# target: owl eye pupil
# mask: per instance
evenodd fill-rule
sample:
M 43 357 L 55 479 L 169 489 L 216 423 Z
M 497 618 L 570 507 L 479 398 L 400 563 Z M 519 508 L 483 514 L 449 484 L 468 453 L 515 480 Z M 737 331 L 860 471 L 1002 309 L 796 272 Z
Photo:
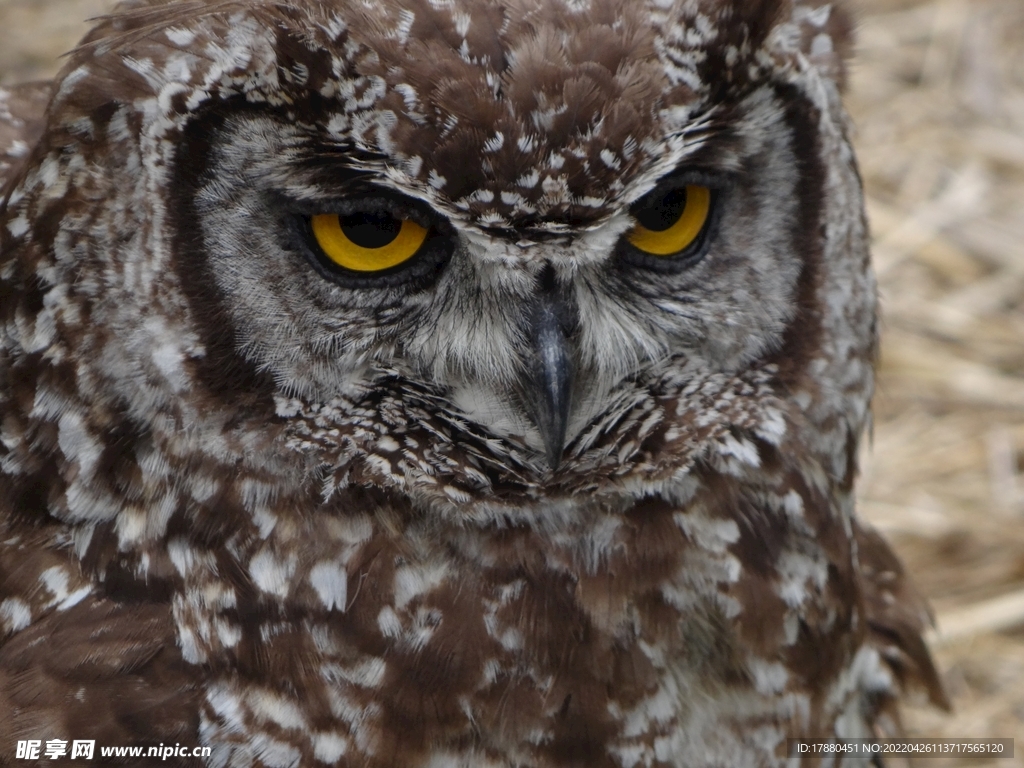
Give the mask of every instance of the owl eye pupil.
M 654 232 L 663 232 L 673 226 L 679 219 L 686 207 L 687 201 L 687 192 L 685 188 L 680 188 L 669 192 L 633 214 L 635 219 L 645 228 Z
M 393 242 L 397 238 L 403 223 L 387 212 L 362 212 L 339 216 L 339 220 L 342 231 L 353 243 L 363 248 L 372 249 L 382 248 Z

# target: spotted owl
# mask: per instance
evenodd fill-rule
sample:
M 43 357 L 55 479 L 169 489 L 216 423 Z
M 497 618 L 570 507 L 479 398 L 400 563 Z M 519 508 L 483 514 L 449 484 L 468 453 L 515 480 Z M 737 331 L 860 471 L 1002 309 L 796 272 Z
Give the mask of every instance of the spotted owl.
M 53 82 L 0 90 L 0 763 L 13 756 L 15 740 L 90 739 L 101 745 L 204 745 L 206 766 L 418 768 L 592 768 L 788 765 L 787 738 L 896 734 L 899 696 L 914 685 L 945 702 L 922 635 L 928 612 L 885 542 L 856 516 L 853 493 L 859 443 L 870 417 L 877 309 L 860 185 L 841 98 L 851 23 L 842 6 L 810 0 L 242 0 L 179 2 L 132 0 L 98 21 Z

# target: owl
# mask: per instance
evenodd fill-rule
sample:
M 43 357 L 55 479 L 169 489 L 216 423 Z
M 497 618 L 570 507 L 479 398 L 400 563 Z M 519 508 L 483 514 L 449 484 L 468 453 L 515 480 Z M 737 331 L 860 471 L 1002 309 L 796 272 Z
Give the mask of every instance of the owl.
M 810 0 L 242 0 L 180 2 L 132 0 L 96 24 L 53 82 L 0 90 L 0 762 L 14 759 L 16 740 L 95 740 L 97 746 L 177 746 L 166 765 L 405 768 L 731 767 L 792 765 L 786 740 L 897 734 L 899 697 L 915 685 L 943 704 L 942 688 L 922 636 L 928 613 L 890 549 L 853 509 L 858 445 L 870 417 L 877 315 L 861 189 L 841 97 L 851 24 L 842 6 Z

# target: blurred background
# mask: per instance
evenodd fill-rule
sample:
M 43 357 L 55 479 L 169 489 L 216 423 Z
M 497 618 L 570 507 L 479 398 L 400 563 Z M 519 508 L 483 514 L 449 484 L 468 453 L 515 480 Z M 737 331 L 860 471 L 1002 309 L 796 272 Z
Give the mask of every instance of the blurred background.
M 876 398 L 874 444 L 865 446 L 860 492 L 860 513 L 885 532 L 935 609 L 939 630 L 930 638 L 955 709 L 950 716 L 920 705 L 905 711 L 909 731 L 920 736 L 1016 738 L 1016 765 L 1024 765 L 1024 476 L 1024 182 L 1024 2 L 1020 0 L 860 0 L 852 4 L 859 16 L 858 55 L 854 62 L 848 105 L 857 128 L 856 143 L 865 181 L 883 311 L 882 357 Z M 944 761 L 926 758 L 919 765 L 1011 765 L 1011 761 Z
M 1024 290 L 1024 0 L 850 0 L 858 21 L 858 54 L 852 66 L 848 98 L 866 188 L 883 309 L 883 339 L 873 441 L 864 447 L 860 513 L 887 534 L 935 609 L 939 626 L 930 638 L 955 708 L 952 714 L 939 713 L 918 701 L 904 711 L 910 734 L 932 737 L 1014 737 L 1018 757 L 994 764 L 1024 766 Z M 0 0 L 0 85 L 53 75 L 60 55 L 74 45 L 87 26 L 84 20 L 113 8 L 111 0 Z M 930 767 L 981 765 L 981 761 L 929 759 L 916 761 Z

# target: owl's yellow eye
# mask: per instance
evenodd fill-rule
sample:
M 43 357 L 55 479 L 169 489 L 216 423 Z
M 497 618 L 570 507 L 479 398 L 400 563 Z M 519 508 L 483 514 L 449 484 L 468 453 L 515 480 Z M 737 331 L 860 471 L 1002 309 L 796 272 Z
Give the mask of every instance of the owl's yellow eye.
M 383 271 L 406 262 L 416 254 L 426 239 L 429 230 L 408 219 L 397 218 L 386 211 L 374 211 L 349 214 L 319 214 L 311 217 L 312 232 L 320 248 L 329 259 L 343 268 L 364 273 Z
M 632 211 L 637 224 L 627 235 L 628 242 L 643 253 L 659 256 L 671 256 L 682 252 L 696 241 L 707 223 L 711 208 L 711 190 L 705 186 L 689 185 L 683 188 L 675 189 Z

